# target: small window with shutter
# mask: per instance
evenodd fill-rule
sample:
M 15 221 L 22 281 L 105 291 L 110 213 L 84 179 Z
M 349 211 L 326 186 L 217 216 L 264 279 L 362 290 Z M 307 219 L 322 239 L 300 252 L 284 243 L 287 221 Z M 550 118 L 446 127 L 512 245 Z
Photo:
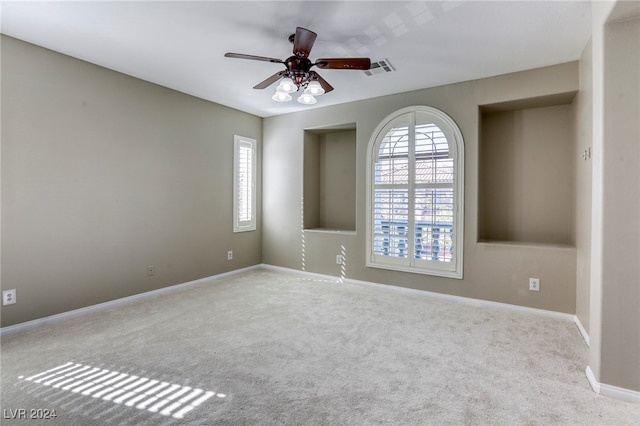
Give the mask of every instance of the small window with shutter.
M 233 230 L 235 232 L 251 231 L 256 229 L 256 140 L 236 135 L 234 138 L 234 190 L 233 215 L 234 219 Z

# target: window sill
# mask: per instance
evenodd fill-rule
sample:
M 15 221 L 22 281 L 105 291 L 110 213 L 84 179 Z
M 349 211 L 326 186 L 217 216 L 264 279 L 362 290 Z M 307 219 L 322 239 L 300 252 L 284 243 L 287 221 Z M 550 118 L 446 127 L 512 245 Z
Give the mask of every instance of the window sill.
M 569 249 L 574 250 L 576 249 L 575 245 L 562 243 L 544 243 L 536 242 L 516 241 L 482 240 L 477 242 L 478 246 L 496 247 L 500 246 L 507 247 L 537 248 Z
M 389 270 L 398 272 L 402 272 L 439 277 L 458 279 L 463 279 L 462 272 L 446 270 L 432 269 L 421 268 L 398 265 L 385 264 L 368 261 L 366 264 L 367 267 Z
M 311 228 L 309 229 L 304 229 L 304 232 L 320 233 L 335 234 L 347 235 L 351 235 L 355 236 L 357 231 L 353 230 L 329 229 L 330 228 Z

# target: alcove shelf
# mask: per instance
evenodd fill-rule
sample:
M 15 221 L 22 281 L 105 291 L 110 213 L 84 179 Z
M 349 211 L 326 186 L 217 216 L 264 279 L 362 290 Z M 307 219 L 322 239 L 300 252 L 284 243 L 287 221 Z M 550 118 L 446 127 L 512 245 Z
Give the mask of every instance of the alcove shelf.
M 483 242 L 535 244 L 544 244 L 561 247 L 573 245 L 573 213 L 574 207 L 573 148 L 574 144 L 573 103 L 576 91 L 552 95 L 479 106 L 479 124 L 478 241 Z
M 304 141 L 303 206 L 303 226 L 305 230 L 333 232 L 354 232 L 356 219 L 356 123 L 351 123 L 304 130 Z

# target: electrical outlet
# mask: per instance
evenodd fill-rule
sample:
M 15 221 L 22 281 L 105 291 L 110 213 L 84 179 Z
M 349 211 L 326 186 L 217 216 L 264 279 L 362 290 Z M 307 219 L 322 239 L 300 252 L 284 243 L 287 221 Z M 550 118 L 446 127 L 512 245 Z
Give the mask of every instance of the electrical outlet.
M 233 251 L 228 251 L 227 258 L 228 260 L 232 260 L 233 258 Z
M 147 269 L 147 275 L 150 276 L 154 276 L 155 274 L 155 267 L 153 265 L 149 265 Z
M 530 278 L 529 281 L 529 290 L 532 291 L 540 291 L 540 279 L 536 278 Z
M 336 264 L 340 265 L 344 264 L 345 258 L 344 260 L 344 256 L 340 255 L 336 255 Z
M 12 289 L 8 290 L 3 290 L 2 293 L 2 302 L 3 306 L 6 305 L 14 304 L 17 302 L 16 295 L 16 289 Z

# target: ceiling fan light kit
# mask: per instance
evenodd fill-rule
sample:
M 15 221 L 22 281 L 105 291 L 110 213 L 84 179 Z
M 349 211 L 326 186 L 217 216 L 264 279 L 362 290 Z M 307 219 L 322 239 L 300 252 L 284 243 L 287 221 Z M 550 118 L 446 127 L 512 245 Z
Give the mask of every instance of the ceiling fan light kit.
M 273 95 L 272 99 L 278 102 L 288 102 L 293 98 L 289 95 L 299 90 L 302 86 L 303 88 L 305 83 L 303 83 L 298 87 L 291 78 L 283 77 L 276 89 L 276 93 Z M 317 102 L 314 96 L 319 96 L 325 93 L 325 91 L 316 79 L 306 83 L 306 88 L 298 99 L 298 102 L 305 105 L 311 105 Z
M 304 28 L 298 27 L 295 34 L 288 37 L 293 44 L 293 55 L 283 61 L 275 58 L 226 52 L 225 57 L 264 61 L 283 64 L 287 69 L 276 73 L 255 86 L 254 89 L 263 89 L 279 81 L 276 91 L 272 98 L 276 102 L 289 102 L 292 98 L 290 94 L 302 89 L 302 93 L 298 98 L 298 102 L 305 105 L 314 105 L 317 101 L 316 96 L 332 91 L 333 87 L 316 72 L 310 69 L 314 66 L 323 69 L 337 69 L 368 70 L 372 64 L 369 58 L 329 58 L 319 59 L 314 63 L 307 58 L 318 34 Z

